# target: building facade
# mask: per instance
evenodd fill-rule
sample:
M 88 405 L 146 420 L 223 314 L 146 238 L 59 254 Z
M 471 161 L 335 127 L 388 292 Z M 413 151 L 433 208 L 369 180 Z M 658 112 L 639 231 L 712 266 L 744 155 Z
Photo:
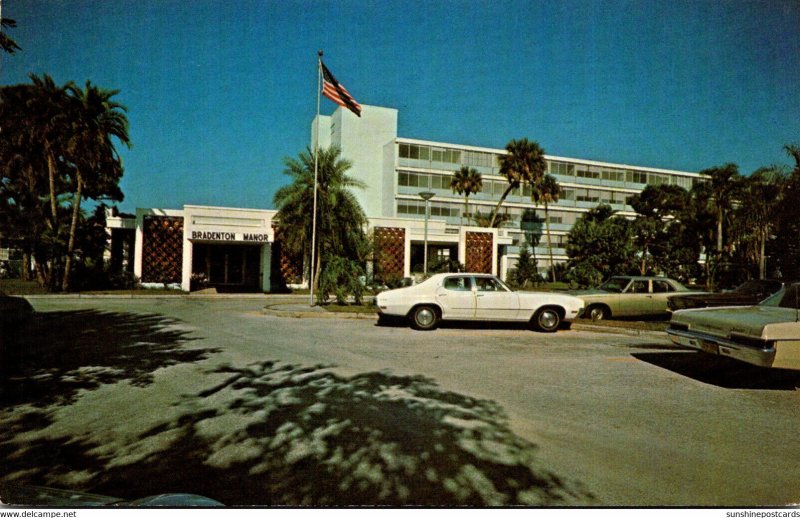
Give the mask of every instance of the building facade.
M 499 229 L 476 225 L 474 215 L 490 215 L 508 184 L 498 171 L 504 150 L 399 137 L 397 109 L 363 105 L 361 118 L 340 107 L 332 115 L 315 118 L 311 125 L 311 149 L 317 142 L 323 148 L 335 145 L 353 165 L 348 174 L 366 186 L 353 192 L 367 215 L 375 247 L 374 258 L 367 266 L 368 272 L 384 279 L 422 274 L 425 264 L 432 266 L 442 261 L 458 261 L 467 271 L 492 273 L 504 278 L 515 267 L 520 250 L 536 235 L 539 245 L 532 248 L 541 274 L 549 267 L 544 207 L 533 204 L 528 185 L 511 192 L 500 209 L 508 219 Z M 111 263 L 132 270 L 143 284 L 171 285 L 187 291 L 211 286 L 221 291 L 266 292 L 285 285 L 302 284 L 302 263 L 281 252 L 279 229 L 272 224 L 277 211 L 217 207 L 185 206 L 181 209 L 137 209 L 136 216 L 109 215 L 108 225 L 112 243 Z M 569 230 L 582 215 L 603 202 L 625 217 L 636 217 L 626 200 L 649 185 L 673 184 L 688 189 L 703 179 L 696 173 L 641 167 L 546 155 L 547 172 L 555 177 L 563 189 L 559 200 L 548 207 L 553 259 L 559 263 L 567 260 L 565 247 Z M 469 197 L 468 212 L 464 214 L 464 198 L 450 189 L 451 177 L 463 166 L 474 168 L 482 174 L 483 190 Z
M 435 194 L 427 203 L 429 230 L 428 239 L 429 257 L 442 258 L 446 256 L 465 264 L 466 255 L 456 252 L 452 239 L 457 235 L 462 243 L 467 237 L 460 229 L 471 228 L 471 232 L 486 232 L 490 229 L 476 227 L 473 218 L 476 214 L 489 216 L 509 184 L 500 174 L 500 157 L 506 153 L 504 149 L 487 148 L 406 138 L 397 135 L 398 113 L 396 109 L 363 105 L 361 118 L 340 107 L 330 116 L 322 116 L 312 121 L 311 136 L 312 149 L 318 134 L 320 147 L 339 146 L 344 157 L 354 164 L 349 174 L 367 186 L 355 193 L 369 219 L 403 222 L 425 220 L 427 202 L 420 197 L 421 191 Z M 609 204 L 618 214 L 633 218 L 635 213 L 626 200 L 649 185 L 671 184 L 690 190 L 701 178 L 698 173 L 626 165 L 546 155 L 547 172 L 555 177 L 563 190 L 559 200 L 548 207 L 550 237 L 554 261 L 566 262 L 566 244 L 569 231 L 581 215 L 602 203 Z M 510 192 L 500 211 L 508 215 L 508 221 L 492 233 L 497 251 L 493 271 L 504 277 L 510 268 L 514 268 L 521 247 L 526 245 L 533 231 L 541 239 L 533 250 L 542 274 L 548 267 L 547 237 L 544 233 L 544 207 L 533 204 L 529 185 Z M 450 184 L 453 174 L 463 166 L 474 168 L 482 174 L 483 190 L 469 197 L 468 214 L 464 216 L 464 197 L 451 191 Z M 423 246 L 418 233 L 412 233 L 410 253 L 414 258 L 413 264 L 402 273 L 407 276 L 419 269 L 419 249 Z

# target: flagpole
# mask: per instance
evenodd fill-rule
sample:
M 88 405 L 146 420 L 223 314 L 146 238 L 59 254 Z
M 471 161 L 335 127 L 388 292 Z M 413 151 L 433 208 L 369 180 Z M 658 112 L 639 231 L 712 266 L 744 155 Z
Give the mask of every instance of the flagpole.
M 316 117 L 316 126 L 314 148 L 314 178 L 313 201 L 312 230 L 311 258 L 310 273 L 310 306 L 314 306 L 314 274 L 316 254 L 316 242 L 317 198 L 318 174 L 319 130 L 321 83 L 321 58 L 324 52 L 319 49 L 318 54 L 317 72 L 318 78 L 317 96 Z

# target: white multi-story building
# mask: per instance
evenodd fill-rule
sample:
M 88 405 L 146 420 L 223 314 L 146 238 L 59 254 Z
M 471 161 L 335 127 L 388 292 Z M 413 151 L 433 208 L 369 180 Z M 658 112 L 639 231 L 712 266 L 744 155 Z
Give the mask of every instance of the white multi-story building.
M 330 116 L 321 116 L 313 121 L 311 130 L 312 148 L 318 132 L 320 147 L 339 146 L 343 157 L 353 162 L 350 175 L 367 185 L 366 189 L 356 191 L 357 198 L 370 219 L 381 219 L 381 225 L 392 225 L 389 220 L 417 222 L 425 219 L 426 203 L 419 195 L 421 191 L 435 194 L 429 201 L 429 259 L 448 255 L 463 262 L 464 254 L 458 252 L 462 239 L 460 229 L 476 223 L 470 218 L 463 218 L 464 198 L 452 191 L 450 184 L 453 174 L 463 166 L 474 168 L 482 174 L 483 190 L 469 197 L 469 213 L 491 214 L 509 183 L 499 174 L 500 158 L 506 150 L 405 138 L 397 135 L 398 110 L 363 105 L 361 118 L 340 107 Z M 618 214 L 634 217 L 635 213 L 626 201 L 629 196 L 639 193 L 648 185 L 673 184 L 690 190 L 701 177 L 696 173 L 652 168 L 546 155 L 547 172 L 555 177 L 562 188 L 560 200 L 548 206 L 550 235 L 555 262 L 567 260 L 565 246 L 569 230 L 582 214 L 602 203 L 609 204 Z M 496 233 L 497 257 L 496 272 L 503 276 L 514 267 L 528 217 L 522 217 L 533 210 L 543 222 L 545 207 L 532 203 L 529 185 L 510 193 L 500 211 L 508 214 L 509 220 Z M 411 270 L 406 269 L 406 275 L 419 268 L 422 255 L 417 225 L 405 223 L 411 230 Z M 539 246 L 534 250 L 541 272 L 547 268 L 547 238 L 542 235 Z
M 544 208 L 531 202 L 529 187 L 524 186 L 508 195 L 501 209 L 510 218 L 500 229 L 476 226 L 472 214 L 490 215 L 508 184 L 499 173 L 499 161 L 505 150 L 398 137 L 398 110 L 389 108 L 362 105 L 361 118 L 340 107 L 332 115 L 315 118 L 311 125 L 311 149 L 318 141 L 319 147 L 339 146 L 342 157 L 353 163 L 348 174 L 366 186 L 353 192 L 368 217 L 376 248 L 375 260 L 367 268 L 382 276 L 407 277 L 423 272 L 426 244 L 428 266 L 444 259 L 459 261 L 467 270 L 498 274 L 504 278 L 515 265 L 521 246 L 532 231 L 528 223 L 533 212 L 543 221 Z M 202 284 L 231 291 L 268 291 L 290 279 L 296 283 L 302 265 L 282 254 L 273 221 L 276 211 L 215 207 L 186 206 L 182 209 L 137 209 L 136 216 L 111 216 L 107 222 L 114 241 L 124 243 L 112 248 L 112 264 L 119 264 L 121 255 L 130 257 L 129 266 L 144 283 L 176 284 L 186 291 Z M 567 261 L 565 246 L 569 230 L 582 214 L 604 202 L 620 213 L 633 218 L 635 214 L 625 200 L 650 185 L 671 184 L 689 189 L 702 178 L 696 173 L 641 167 L 546 155 L 548 173 L 555 177 L 563 189 L 559 200 L 549 205 L 549 225 L 555 262 Z M 483 190 L 469 197 L 469 214 L 464 218 L 464 198 L 449 187 L 453 174 L 463 166 L 473 167 L 482 174 Z M 544 272 L 549 265 L 546 235 L 534 249 L 540 271 Z M 433 194 L 426 202 L 419 193 Z

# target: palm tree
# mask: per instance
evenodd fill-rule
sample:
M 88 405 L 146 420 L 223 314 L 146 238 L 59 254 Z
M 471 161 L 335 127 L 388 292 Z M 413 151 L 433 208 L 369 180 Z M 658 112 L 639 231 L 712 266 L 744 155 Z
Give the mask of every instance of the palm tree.
M 476 226 L 488 228 L 498 228 L 507 222 L 511 221 L 511 216 L 506 213 L 502 213 L 494 215 L 491 213 L 481 213 L 480 211 L 476 211 L 471 217 Z
M 742 202 L 736 212 L 738 222 L 737 229 L 743 236 L 745 241 L 755 242 L 754 253 L 750 255 L 758 263 L 759 279 L 766 279 L 766 245 L 770 235 L 775 231 L 777 227 L 782 195 L 787 176 L 781 167 L 775 166 L 758 169 L 748 177 L 743 177 Z
M 59 159 L 62 155 L 69 127 L 68 112 L 67 108 L 70 102 L 67 95 L 66 88 L 57 86 L 51 77 L 46 74 L 42 77 L 31 74 L 30 78 L 33 83 L 27 102 L 29 117 L 28 126 L 33 133 L 33 138 L 41 151 L 47 166 L 49 185 L 50 219 L 49 225 L 52 231 L 57 228 L 57 189 L 56 184 L 59 173 Z
M 715 167 L 701 171 L 701 174 L 706 175 L 710 177 L 709 181 L 704 184 L 708 199 L 716 218 L 716 253 L 721 254 L 724 248 L 723 232 L 724 230 L 723 225 L 732 208 L 733 204 L 739 185 L 740 176 L 736 165 L 730 163 L 719 167 Z
M 366 255 L 366 237 L 363 229 L 368 220 L 350 189 L 364 187 L 363 183 L 347 175 L 352 163 L 340 157 L 340 148 L 333 146 L 327 149 L 320 149 L 318 153 L 317 198 L 317 234 L 314 266 L 310 264 L 311 251 L 314 181 L 314 154 L 310 149 L 299 154 L 298 158 L 285 158 L 285 173 L 293 182 L 279 189 L 274 196 L 274 203 L 278 208 L 277 218 L 284 245 L 289 253 L 301 256 L 309 271 L 313 268 L 315 284 L 319 283 L 320 273 L 327 258 L 338 256 L 361 261 Z
M 128 120 L 124 113 L 125 107 L 111 100 L 120 91 L 101 89 L 87 81 L 85 89 L 81 89 L 72 84 L 67 85 L 67 91 L 71 94 L 70 117 L 72 128 L 66 151 L 66 155 L 71 165 L 70 171 L 74 185 L 71 220 L 62 286 L 62 290 L 68 290 L 75 242 L 75 236 L 80 212 L 82 197 L 97 199 L 101 197 L 121 201 L 122 193 L 118 186 L 122 173 L 122 163 L 114 144 L 113 138 L 129 147 Z
M 17 43 L 11 38 L 3 33 L 2 28 L 7 27 L 13 28 L 17 26 L 15 20 L 7 18 L 0 18 L 0 49 L 7 53 L 12 54 L 21 49 Z
M 15 98 L 6 97 L 4 103 L 11 101 L 11 106 L 4 107 L 4 137 L 18 149 L 23 149 L 22 158 L 26 163 L 25 167 L 33 178 L 44 170 L 46 188 L 42 189 L 37 185 L 30 184 L 45 203 L 44 210 L 35 212 L 42 222 L 41 232 L 37 234 L 36 245 L 33 255 L 35 259 L 37 276 L 40 283 L 53 292 L 60 285 L 58 275 L 62 258 L 64 236 L 62 230 L 63 213 L 59 198 L 65 187 L 64 174 L 65 168 L 64 151 L 70 126 L 67 113 L 70 100 L 65 87 L 57 86 L 49 75 L 41 77 L 31 74 L 32 84 L 4 88 L 4 92 Z
M 740 188 L 740 177 L 737 165 L 729 163 L 724 165 L 703 170 L 700 174 L 710 176 L 709 180 L 697 186 L 697 192 L 707 205 L 715 220 L 715 265 L 720 267 L 725 250 L 725 227 L 731 216 L 735 199 Z M 711 287 L 715 282 L 717 275 L 709 276 L 706 283 Z M 707 250 L 706 265 L 710 275 L 710 255 Z
M 493 212 L 492 219 L 489 226 L 494 226 L 497 215 L 502 204 L 510 192 L 525 184 L 532 184 L 546 172 L 546 163 L 543 150 L 538 143 L 529 141 L 526 137 L 518 140 L 511 140 L 506 146 L 507 154 L 500 157 L 500 174 L 505 177 L 509 185 L 502 195 Z
M 454 175 L 450 184 L 452 191 L 459 194 L 464 194 L 464 212 L 461 219 L 461 224 L 463 224 L 463 217 L 468 215 L 468 197 L 472 194 L 476 194 L 482 190 L 482 179 L 481 175 L 476 169 L 463 166 Z
M 548 208 L 550 203 L 556 203 L 559 199 L 561 189 L 556 179 L 551 175 L 545 174 L 533 182 L 531 186 L 532 190 L 531 198 L 537 206 L 540 202 L 544 205 L 545 215 L 545 222 L 552 281 L 556 283 L 556 276 L 552 251 L 552 244 L 549 221 L 549 212 Z
M 16 85 L 0 88 L 0 127 L 4 128 L 0 134 L 0 176 L 3 180 L 0 184 L 0 227 L 7 238 L 13 239 L 23 255 L 22 280 L 29 280 L 30 265 L 35 243 L 47 218 L 45 209 L 47 204 L 41 201 L 47 198 L 38 172 L 42 169 L 35 153 L 30 153 L 34 148 L 26 105 L 31 88 L 27 85 Z
M 783 147 L 789 156 L 793 158 L 794 163 L 783 187 L 776 234 L 773 253 L 776 265 L 787 278 L 800 278 L 800 242 L 797 238 L 800 233 L 800 205 L 797 200 L 800 199 L 800 145 L 794 144 L 788 144 Z

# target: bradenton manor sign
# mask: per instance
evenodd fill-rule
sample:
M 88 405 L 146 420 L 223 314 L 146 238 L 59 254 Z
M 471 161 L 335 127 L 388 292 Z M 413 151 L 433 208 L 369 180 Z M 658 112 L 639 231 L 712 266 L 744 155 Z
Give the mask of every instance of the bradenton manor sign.
M 265 233 L 247 233 L 233 232 L 211 231 L 191 231 L 191 239 L 205 241 L 243 242 L 268 243 L 269 241 L 269 236 Z

